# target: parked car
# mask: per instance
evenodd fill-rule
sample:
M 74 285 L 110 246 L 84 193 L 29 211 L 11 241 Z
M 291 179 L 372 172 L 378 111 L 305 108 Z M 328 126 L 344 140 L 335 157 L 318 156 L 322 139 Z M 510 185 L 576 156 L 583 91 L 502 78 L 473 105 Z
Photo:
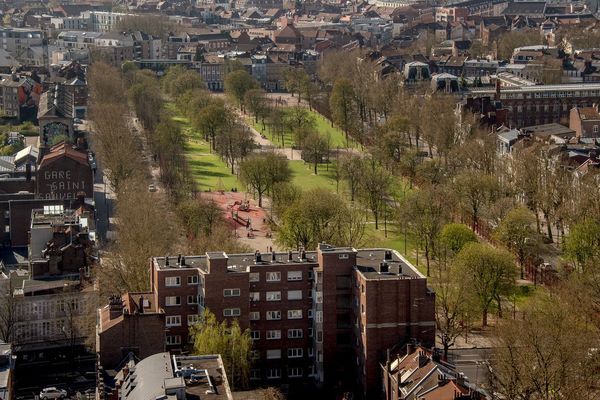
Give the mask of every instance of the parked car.
M 149 184 L 148 189 L 149 192 L 156 192 L 157 190 L 156 186 L 153 184 Z
M 65 390 L 56 388 L 57 387 L 48 387 L 43 389 L 42 390 L 39 396 L 41 400 L 58 399 L 63 399 L 67 397 L 67 393 Z

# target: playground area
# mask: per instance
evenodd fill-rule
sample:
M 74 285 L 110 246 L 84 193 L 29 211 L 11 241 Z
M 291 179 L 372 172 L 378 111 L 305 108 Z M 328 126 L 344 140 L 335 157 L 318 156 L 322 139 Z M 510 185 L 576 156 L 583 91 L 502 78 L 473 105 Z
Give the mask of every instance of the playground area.
M 215 192 L 204 192 L 200 195 L 204 198 L 212 200 L 222 208 L 224 213 L 225 218 L 238 240 L 251 248 L 262 252 L 266 252 L 270 250 L 279 250 L 273 240 L 271 229 L 268 223 L 268 215 L 264 208 L 258 207 L 257 202 L 244 192 L 235 192 L 217 191 Z

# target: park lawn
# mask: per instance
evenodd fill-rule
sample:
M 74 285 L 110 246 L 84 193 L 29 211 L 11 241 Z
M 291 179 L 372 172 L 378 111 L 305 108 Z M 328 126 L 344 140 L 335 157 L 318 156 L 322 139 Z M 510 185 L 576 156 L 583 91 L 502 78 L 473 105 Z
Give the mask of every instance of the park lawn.
M 288 164 L 292 172 L 292 177 L 291 182 L 297 186 L 303 191 L 310 190 L 316 188 L 324 188 L 335 192 L 337 188 L 335 177 L 335 163 L 329 163 L 329 171 L 326 164 L 318 164 L 318 173 L 316 176 L 314 173 L 313 165 L 300 160 L 295 160 L 293 161 L 289 161 Z M 343 185 L 340 180 L 340 190 L 342 190 Z
M 385 228 L 383 218 L 380 219 L 379 230 L 375 230 L 375 225 L 373 221 L 368 222 L 366 226 L 364 241 L 366 247 L 373 248 L 388 248 L 396 250 L 418 269 L 424 275 L 426 275 L 426 266 L 424 258 L 419 251 L 419 264 L 417 267 L 417 247 L 416 240 L 410 232 L 407 232 L 406 239 L 406 253 L 405 249 L 404 234 L 401 226 L 397 223 L 388 221 L 387 226 L 387 239 L 385 236 Z M 368 217 L 372 218 L 371 213 Z
M 242 186 L 235 175 L 231 173 L 230 167 L 215 153 L 211 153 L 209 143 L 203 140 L 202 136 L 191 127 L 190 121 L 179 113 L 174 104 L 168 103 L 166 108 L 172 112 L 172 120 L 180 124 L 185 137 L 185 154 L 189 170 L 193 178 L 197 185 L 197 190 L 206 191 L 224 190 L 228 191 L 235 187 L 239 188 Z

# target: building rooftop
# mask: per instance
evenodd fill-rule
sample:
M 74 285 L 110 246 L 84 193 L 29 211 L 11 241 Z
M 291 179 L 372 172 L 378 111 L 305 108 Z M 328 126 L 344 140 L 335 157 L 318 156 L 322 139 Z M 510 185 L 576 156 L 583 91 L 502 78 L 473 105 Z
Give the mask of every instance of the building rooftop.
M 293 267 L 299 264 L 318 264 L 316 251 L 290 251 L 286 252 L 229 254 L 222 252 L 210 252 L 205 255 L 177 256 L 154 257 L 153 263 L 159 270 L 196 268 L 208 273 L 208 260 L 227 259 L 228 271 L 232 272 L 245 273 L 250 271 L 249 266 L 264 266 L 279 265 Z M 336 254 L 351 253 L 356 253 L 356 268 L 368 279 L 415 278 L 423 278 L 422 274 L 409 262 L 396 251 L 382 248 L 362 249 L 357 250 L 350 247 L 336 247 L 323 244 L 319 244 L 320 250 L 323 254 L 332 253 Z M 384 261 L 387 265 L 387 270 L 385 265 L 381 266 Z

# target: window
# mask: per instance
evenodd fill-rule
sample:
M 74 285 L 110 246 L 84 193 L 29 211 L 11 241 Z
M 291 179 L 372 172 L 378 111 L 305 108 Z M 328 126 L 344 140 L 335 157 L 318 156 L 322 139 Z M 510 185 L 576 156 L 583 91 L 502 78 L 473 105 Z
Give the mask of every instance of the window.
M 254 340 L 259 340 L 260 338 L 260 331 L 251 331 L 250 334 L 251 339 Z
M 267 311 L 266 315 L 266 319 L 269 320 L 280 320 L 281 318 L 281 311 L 277 310 L 278 311 Z
M 173 316 L 166 316 L 165 323 L 166 327 L 181 326 L 181 316 L 179 315 L 175 315 Z
M 311 347 L 309 347 L 308 350 L 308 357 L 313 357 L 314 355 L 314 349 Z
M 300 309 L 296 310 L 288 310 L 287 314 L 287 318 L 290 319 L 302 319 L 302 310 Z
M 323 302 L 323 297 L 322 292 L 315 292 L 315 303 L 319 304 Z
M 322 311 L 318 311 L 316 312 L 315 321 L 318 323 L 322 323 L 323 321 L 323 313 Z
M 308 328 L 308 337 L 313 337 L 313 328 Z
M 198 304 L 198 296 L 189 295 L 187 298 L 187 304 Z
M 260 357 L 260 351 L 256 350 L 251 350 L 250 353 L 250 358 L 254 360 L 259 359 Z
M 250 312 L 250 317 L 248 318 L 252 321 L 260 320 L 260 312 L 254 311 L 252 312 Z
M 175 276 L 173 277 L 165 277 L 165 286 L 170 287 L 180 286 L 181 280 L 179 276 Z
M 277 379 L 281 378 L 281 369 L 277 368 L 269 368 L 267 371 L 267 379 Z
M 598 133 L 599 131 L 599 127 L 598 125 L 594 125 L 593 128 L 593 133 Z
M 260 299 L 260 292 L 250 292 L 250 301 L 252 302 L 259 301 Z
M 288 377 L 292 378 L 295 377 L 302 377 L 303 375 L 303 369 L 299 367 L 294 367 L 292 368 L 288 368 Z
M 300 290 L 291 290 L 289 291 L 288 292 L 288 300 L 301 300 L 302 298 L 302 291 Z
M 199 277 L 196 275 L 192 275 L 194 276 L 188 276 L 187 279 L 187 284 L 190 285 L 197 285 L 199 282 Z
M 250 273 L 249 276 L 249 281 L 252 282 L 259 282 L 260 280 L 260 276 L 258 272 L 254 273 Z
M 233 317 L 240 316 L 240 309 L 238 308 L 229 308 L 223 310 L 223 315 L 226 317 Z
M 187 316 L 187 322 L 188 326 L 193 325 L 199 322 L 200 318 L 200 316 L 196 314 L 190 314 L 188 315 Z
M 168 306 L 176 306 L 181 304 L 180 297 L 178 296 L 169 296 L 165 297 L 165 305 Z
M 319 343 L 321 343 L 323 340 L 323 332 L 320 330 L 318 330 L 317 333 L 316 341 Z
M 181 344 L 181 336 L 179 335 L 167 335 L 166 338 L 166 344 L 169 345 L 176 345 Z
M 308 271 L 308 280 L 310 280 L 314 279 L 314 275 L 313 271 Z
M 267 332 L 266 339 L 269 340 L 281 339 L 281 330 L 268 330 Z
M 266 282 L 273 282 L 280 281 L 281 279 L 281 272 L 267 272 Z
M 288 338 L 291 339 L 303 338 L 303 333 L 302 329 L 288 329 Z
M 287 352 L 288 354 L 288 358 L 299 358 L 303 357 L 303 349 L 301 348 L 288 348 Z
M 297 281 L 302 280 L 302 271 L 288 271 L 287 274 L 287 280 L 290 281 Z
M 251 369 L 250 374 L 250 380 L 259 380 L 260 378 L 260 369 Z
M 235 288 L 233 289 L 224 289 L 223 292 L 223 296 L 226 297 L 239 297 L 240 295 L 240 290 L 239 288 Z
M 266 292 L 266 300 L 269 301 L 280 301 L 281 299 L 281 292 L 279 291 L 275 291 L 277 292 Z
M 309 319 L 313 318 L 313 310 L 311 309 L 310 308 L 307 312 L 307 316 Z
M 269 349 L 268 351 L 267 349 L 267 354 L 266 358 L 269 359 L 281 359 L 281 350 L 279 349 Z
M 347 254 L 339 254 L 338 258 L 341 259 L 348 259 L 349 257 L 349 255 Z

